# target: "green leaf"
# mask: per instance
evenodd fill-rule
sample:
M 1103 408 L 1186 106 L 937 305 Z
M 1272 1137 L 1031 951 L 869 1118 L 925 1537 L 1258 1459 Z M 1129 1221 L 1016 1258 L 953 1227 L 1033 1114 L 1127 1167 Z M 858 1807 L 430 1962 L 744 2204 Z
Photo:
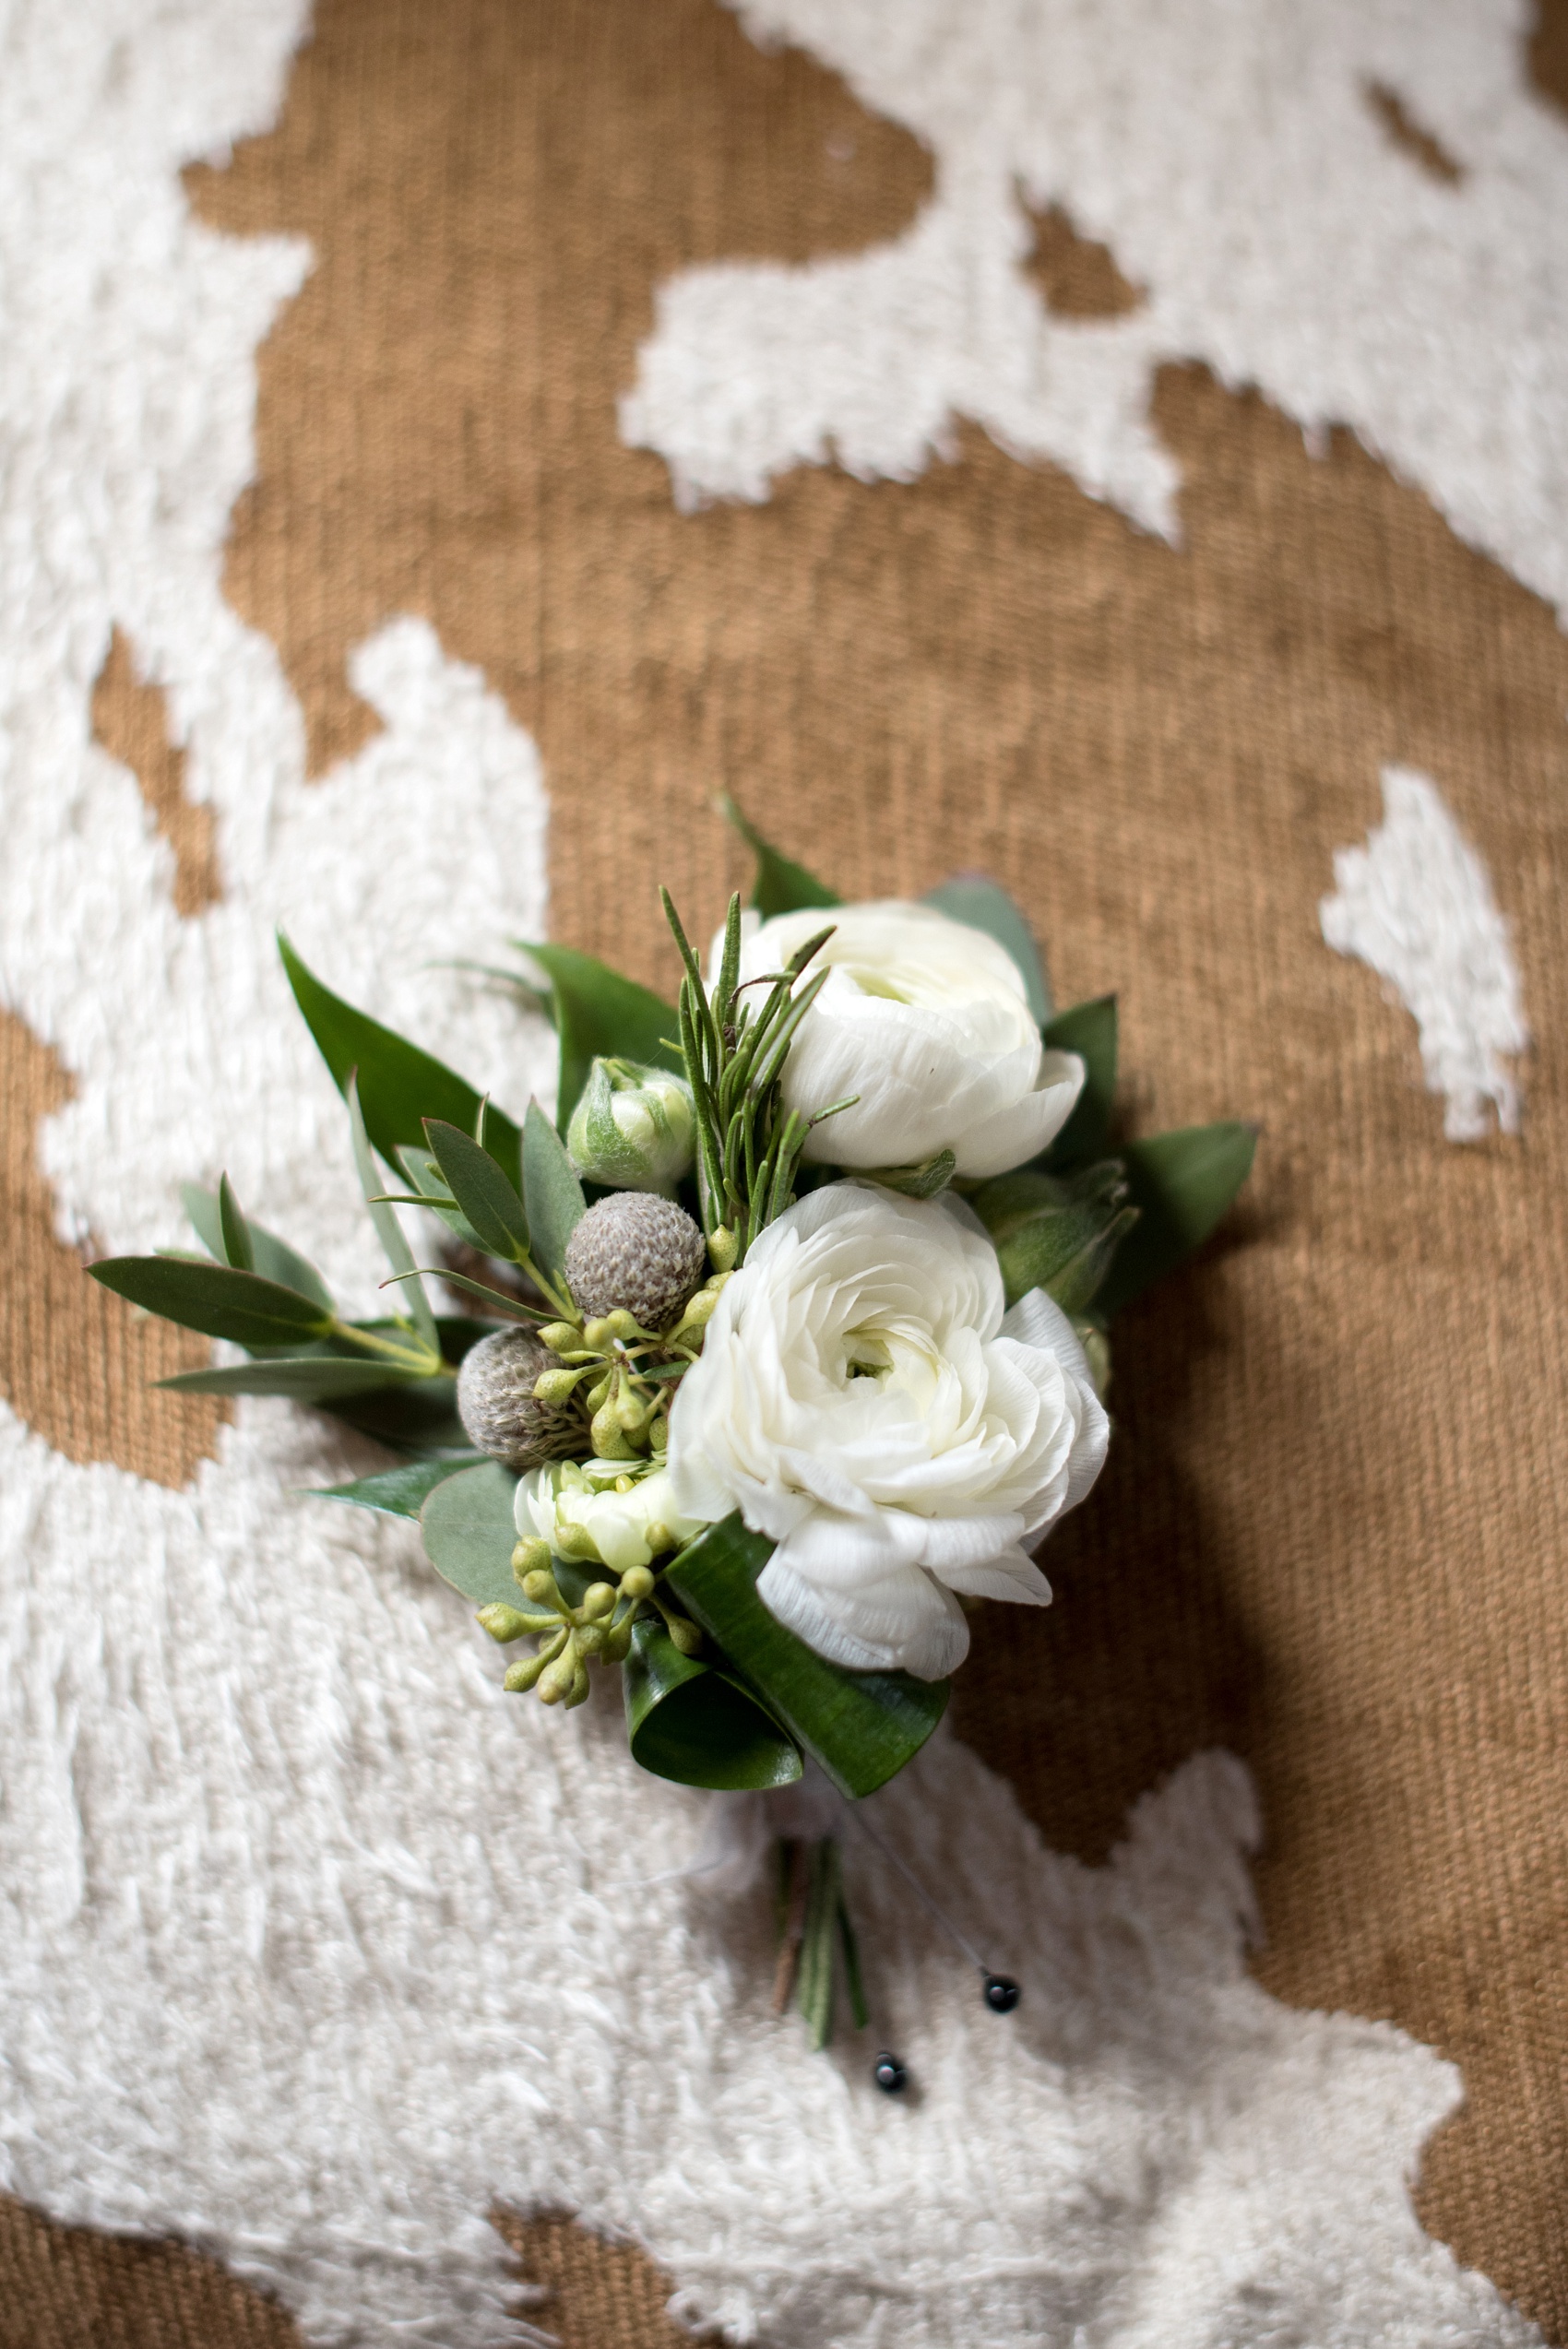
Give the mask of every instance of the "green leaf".
M 402 1373 L 390 1361 L 362 1356 L 352 1359 L 329 1354 L 303 1357 L 276 1357 L 242 1365 L 178 1374 L 155 1382 L 162 1388 L 191 1393 L 284 1397 L 305 1403 L 319 1403 L 374 1393 L 420 1376 L 417 1369 Z
M 1227 1121 L 1158 1134 L 1125 1146 L 1122 1154 L 1132 1202 L 1140 1211 L 1140 1223 L 1123 1244 L 1095 1305 L 1096 1319 L 1110 1317 L 1181 1263 L 1207 1239 L 1241 1189 L 1253 1163 L 1258 1129 L 1251 1124 Z
M 982 1184 L 970 1198 L 995 1245 L 1009 1307 L 1036 1287 L 1042 1289 L 1072 1315 L 1085 1312 L 1105 1277 L 1116 1251 L 1137 1220 L 1137 1209 L 1124 1204 L 1129 1190 L 1119 1159 L 1105 1160 L 1068 1178 L 1024 1168 Z
M 331 1295 L 317 1270 L 286 1242 L 250 1218 L 245 1219 L 253 1257 L 253 1269 L 267 1278 L 311 1299 L 330 1312 L 334 1305 Z M 182 1186 L 181 1198 L 186 1215 L 209 1254 L 220 1263 L 225 1261 L 219 1195 L 192 1185 Z
M 802 1775 L 800 1750 L 755 1696 L 722 1669 L 680 1655 L 658 1616 L 646 1616 L 633 1625 L 630 1650 L 622 1670 L 629 1749 L 635 1761 L 650 1773 L 681 1784 L 721 1790 L 757 1790 L 793 1783 Z
M 869 2020 L 869 2008 L 864 1990 L 857 1940 L 847 1904 L 840 1891 L 837 1905 L 837 1916 L 852 2021 L 856 2030 L 863 2029 Z
M 523 944 L 520 949 L 544 970 L 552 983 L 560 1056 L 557 1114 L 558 1128 L 564 1134 L 596 1056 L 624 1058 L 684 1074 L 679 1048 L 667 1040 L 676 1036 L 676 1012 L 649 991 L 587 954 L 565 946 Z
M 808 1885 L 797 1976 L 797 1999 L 814 2052 L 826 2046 L 832 2034 L 835 1984 L 835 1940 L 840 1893 L 839 1849 L 836 1837 L 826 1836 L 814 1843 L 810 1855 Z
M 1011 896 L 997 884 L 980 874 L 968 873 L 953 877 L 926 894 L 923 900 L 956 919 L 986 933 L 1005 949 L 1024 979 L 1027 999 L 1035 1020 L 1043 1025 L 1051 1015 L 1050 984 L 1028 920 Z
M 423 1503 L 434 1487 L 473 1464 L 472 1454 L 411 1463 L 334 1488 L 314 1489 L 310 1497 L 330 1499 L 354 1506 L 418 1520 Z M 518 1604 L 515 1596 L 506 1603 Z
M 280 932 L 279 946 L 297 1003 L 340 1091 L 346 1091 L 350 1075 L 356 1072 L 366 1130 L 375 1149 L 392 1165 L 403 1145 L 423 1144 L 422 1119 L 436 1116 L 471 1133 L 482 1098 L 474 1088 L 432 1056 L 334 995 L 313 975 Z M 487 1142 L 515 1184 L 520 1178 L 520 1133 L 509 1120 L 492 1108 L 486 1122 Z
M 434 1314 L 413 1256 L 395 1209 L 378 1196 L 381 1189 L 362 1110 L 356 1074 L 350 1073 L 345 1088 L 355 1162 L 362 1188 L 388 1266 L 407 1301 L 412 1325 L 434 1355 L 440 1352 Z
M 567 1241 L 587 1210 L 582 1186 L 558 1131 L 535 1101 L 530 1101 L 525 1119 L 523 1147 L 524 1196 L 532 1262 L 550 1280 L 561 1282 Z
M 425 1120 L 425 1133 L 443 1180 L 483 1252 L 510 1262 L 524 1262 L 529 1254 L 529 1235 L 521 1198 L 498 1161 L 468 1133 L 441 1120 Z
M 456 1411 L 456 1384 L 452 1376 L 436 1374 L 429 1378 L 385 1387 L 365 1395 L 324 1403 L 320 1407 L 338 1419 L 394 1451 L 412 1458 L 433 1458 L 464 1451 L 470 1442 Z
M 220 1176 L 219 1197 L 219 1213 L 223 1261 L 235 1269 L 252 1271 L 256 1270 L 249 1230 L 225 1171 Z
M 1080 1003 L 1049 1020 L 1041 1032 L 1046 1047 L 1076 1052 L 1085 1063 L 1086 1082 L 1071 1115 L 1047 1152 L 1044 1162 L 1054 1170 L 1070 1169 L 1102 1157 L 1110 1133 L 1118 1062 L 1118 1023 L 1116 997 L 1111 995 Z
M 285 1346 L 327 1335 L 333 1317 L 315 1301 L 254 1273 L 180 1259 L 153 1256 L 108 1259 L 88 1267 L 95 1279 L 145 1310 L 195 1330 L 248 1347 Z
M 481 1606 L 501 1601 L 515 1608 L 520 1605 L 519 1587 L 510 1567 L 512 1552 L 518 1538 L 513 1512 L 517 1478 L 493 1460 L 463 1469 L 434 1485 L 420 1509 L 420 1524 L 426 1553 L 438 1572 L 467 1597 Z
M 725 816 L 755 853 L 758 861 L 750 904 L 766 919 L 802 908 L 836 907 L 844 901 L 802 866 L 781 855 L 767 842 L 731 796 L 723 795 L 719 802 Z
M 904 1195 L 919 1199 L 928 1199 L 940 1193 L 950 1182 L 956 1170 L 956 1155 L 951 1149 L 947 1149 L 920 1165 L 871 1170 L 863 1179 Z
M 748 1531 L 735 1513 L 700 1536 L 671 1566 L 665 1578 L 694 1618 L 757 1691 L 780 1723 L 816 1761 L 843 1795 L 868 1795 L 901 1769 L 931 1735 L 947 1704 L 949 1684 L 923 1682 L 901 1672 L 852 1673 L 821 1657 L 775 1619 L 756 1595 L 755 1583 L 774 1547 L 766 1537 Z

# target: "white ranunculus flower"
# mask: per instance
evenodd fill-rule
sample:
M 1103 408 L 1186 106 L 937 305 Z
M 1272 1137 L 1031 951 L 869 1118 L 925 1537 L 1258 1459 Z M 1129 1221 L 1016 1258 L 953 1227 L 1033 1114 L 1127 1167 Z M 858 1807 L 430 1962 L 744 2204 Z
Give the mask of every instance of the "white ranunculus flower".
M 1066 1121 L 1083 1084 L 1084 1065 L 1075 1054 L 1044 1049 L 1018 969 L 1006 951 L 988 934 L 927 906 L 897 900 L 785 913 L 765 922 L 747 915 L 742 932 L 742 979 L 780 970 L 792 953 L 829 921 L 836 930 L 801 980 L 826 965 L 831 974 L 796 1036 L 783 1074 L 786 1105 L 808 1115 L 852 1094 L 860 1099 L 813 1133 L 805 1157 L 859 1169 L 917 1165 L 951 1147 L 960 1176 L 981 1178 L 1008 1170 L 1040 1152 Z
M 1062 1311 L 1037 1290 L 1005 1313 L 998 1259 L 977 1222 L 958 1203 L 913 1201 L 861 1183 L 833 1183 L 807 1195 L 765 1230 L 722 1291 L 698 1361 L 683 1379 L 672 1411 L 668 1474 L 680 1506 L 694 1517 L 716 1521 L 738 1507 L 746 1524 L 778 1544 L 756 1586 L 773 1613 L 821 1654 L 855 1669 L 903 1667 L 926 1679 L 943 1677 L 964 1657 L 969 1636 L 955 1591 L 1042 1605 L 1050 1589 L 1023 1548 L 1087 1491 L 1103 1460 L 1109 1430 L 1077 1336 Z
M 583 1555 L 576 1544 L 561 1539 L 564 1528 L 588 1537 L 594 1557 L 616 1576 L 690 1540 L 709 1520 L 684 1515 L 678 1504 L 668 1469 L 659 1467 L 638 1475 L 628 1474 L 628 1464 L 594 1459 L 584 1463 L 556 1460 L 536 1469 L 519 1480 L 515 1500 L 515 1521 L 520 1536 L 542 1537 L 559 1555 Z

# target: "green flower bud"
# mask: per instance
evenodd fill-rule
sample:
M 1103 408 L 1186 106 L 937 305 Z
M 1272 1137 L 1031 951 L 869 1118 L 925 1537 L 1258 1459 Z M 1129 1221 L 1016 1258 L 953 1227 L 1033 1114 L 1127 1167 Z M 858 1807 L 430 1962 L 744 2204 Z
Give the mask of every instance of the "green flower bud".
M 493 1640 L 502 1644 L 509 1643 L 521 1636 L 530 1626 L 528 1619 L 517 1609 L 504 1603 L 497 1602 L 487 1605 L 479 1611 L 476 1619 Z
M 645 1537 L 650 1550 L 656 1557 L 676 1547 L 674 1536 L 663 1523 L 656 1520 L 647 1525 Z
M 521 1586 L 526 1596 L 537 1604 L 559 1605 L 559 1594 L 552 1571 L 546 1567 L 532 1569 L 521 1578 Z M 543 1550 L 547 1558 L 550 1554 L 547 1546 L 541 1541 L 517 1545 L 519 1549 Z
M 702 1635 L 698 1627 L 689 1619 L 675 1614 L 666 1616 L 666 1626 L 672 1643 L 680 1654 L 685 1656 L 691 1656 L 696 1654 L 702 1643 Z
M 571 1710 L 587 1701 L 589 1693 L 589 1682 L 586 1665 L 579 1659 L 576 1675 L 572 1684 L 564 1700 L 564 1710 Z
M 614 1587 L 609 1583 L 600 1581 L 590 1584 L 584 1594 L 580 1605 L 580 1611 L 590 1622 L 609 1615 L 613 1609 L 617 1595 Z
M 561 1553 L 568 1558 L 593 1559 L 597 1554 L 591 1535 L 582 1527 L 567 1524 L 558 1526 L 556 1538 Z
M 597 1317 L 588 1319 L 585 1323 L 581 1335 L 583 1346 L 588 1349 L 598 1352 L 608 1351 L 614 1335 L 610 1320 L 606 1318 Z
M 546 1658 L 540 1654 L 517 1661 L 509 1667 L 504 1678 L 503 1686 L 507 1692 L 517 1693 L 528 1692 L 535 1686 L 545 1667 Z
M 634 1315 L 626 1309 L 617 1309 L 606 1317 L 605 1325 L 612 1335 L 624 1343 L 631 1343 L 644 1335 Z
M 684 1079 L 670 1072 L 619 1059 L 595 1058 L 565 1135 L 569 1153 L 579 1172 L 590 1180 L 613 1188 L 670 1192 L 693 1164 L 695 1125 L 694 1097 Z
M 655 1577 L 647 1567 L 631 1567 L 622 1575 L 620 1584 L 621 1595 L 629 1600 L 637 1601 L 647 1597 L 654 1588 Z
M 582 1332 L 574 1324 L 558 1322 L 542 1326 L 537 1333 L 540 1342 L 552 1352 L 561 1353 L 577 1349 L 582 1345 Z
M 540 1676 L 537 1685 L 539 1698 L 546 1704 L 558 1703 L 570 1695 L 580 1670 L 587 1679 L 577 1655 L 575 1643 L 568 1642 L 563 1650 Z
M 614 1402 L 608 1401 L 593 1415 L 590 1430 L 593 1451 L 598 1457 L 614 1460 L 636 1457 L 636 1452 L 621 1424 Z
M 551 1404 L 564 1403 L 571 1397 L 583 1373 L 579 1370 L 562 1368 L 546 1371 L 536 1380 L 533 1388 L 534 1398 L 542 1403 Z
M 726 1227 L 720 1226 L 709 1235 L 707 1242 L 709 1258 L 718 1273 L 726 1274 L 733 1268 L 739 1252 L 737 1236 Z

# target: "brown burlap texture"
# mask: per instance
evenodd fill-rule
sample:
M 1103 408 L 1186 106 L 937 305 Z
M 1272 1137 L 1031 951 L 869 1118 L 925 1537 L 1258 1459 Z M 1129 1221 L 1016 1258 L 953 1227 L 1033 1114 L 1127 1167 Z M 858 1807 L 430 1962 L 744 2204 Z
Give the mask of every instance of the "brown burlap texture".
M 956 1697 L 957 1722 L 1059 1847 L 1102 1856 L 1130 1800 L 1200 1745 L 1223 1741 L 1253 1765 L 1267 1818 L 1261 1978 L 1284 1999 L 1390 2018 L 1462 2064 L 1469 2103 L 1430 2150 L 1418 2191 L 1425 2223 L 1568 2339 L 1563 1818 L 1568 1809 L 1564 1508 L 1553 1465 L 1563 1397 L 1568 647 L 1550 613 L 1343 433 L 1315 460 L 1287 421 L 1195 369 L 1161 374 L 1153 410 L 1184 472 L 1181 550 L 1141 536 L 1053 470 L 1020 468 L 977 434 L 912 486 L 797 472 L 766 506 L 677 516 L 662 464 L 621 445 L 614 418 L 659 280 L 691 260 L 848 250 L 902 228 L 930 185 L 930 159 L 804 58 L 756 51 L 712 0 L 325 0 L 276 132 L 190 182 L 197 209 L 229 231 L 303 231 L 318 266 L 261 355 L 258 480 L 235 514 L 227 591 L 279 648 L 323 767 L 374 725 L 346 684 L 347 649 L 398 611 L 426 613 L 451 655 L 477 662 L 540 741 L 552 792 L 553 933 L 671 983 L 649 876 L 665 877 L 700 931 L 745 867 L 707 804 L 720 783 L 850 894 L 912 893 L 962 864 L 997 872 L 1028 906 L 1063 1000 L 1117 988 L 1134 1123 L 1250 1113 L 1265 1126 L 1255 1182 L 1222 1243 L 1118 1331 L 1112 1460 L 1093 1498 L 1049 1547 L 1052 1611 L 987 1610 Z M 1535 1035 L 1524 1138 L 1456 1149 L 1420 1083 L 1413 1023 L 1317 934 L 1333 851 L 1377 821 L 1383 760 L 1425 767 L 1487 859 L 1515 933 Z M 64 1080 L 16 1023 L 1 1028 L 7 1114 L 2 1381 L 14 1404 L 62 1448 L 177 1481 L 211 1437 L 204 1410 L 134 1391 L 172 1347 L 86 1290 L 52 1237 L 30 1135 Z M 0 2238 L 3 2341 L 281 2343 L 289 2328 L 184 2258 L 60 2236 L 14 2210 Z M 668 2340 L 653 2272 L 558 2224 L 529 2232 L 530 2269 L 559 2295 L 541 2321 L 583 2344 Z M 137 765 L 195 910 L 220 883 L 121 647 L 96 699 L 99 733 Z M 1041 220 L 1036 280 L 1066 315 L 1113 313 L 1138 292 L 1055 213 Z M 1568 53 L 1555 11 L 1531 51 L 1544 84 Z M 45 1369 L 37 1347 L 69 1294 L 77 1321 Z

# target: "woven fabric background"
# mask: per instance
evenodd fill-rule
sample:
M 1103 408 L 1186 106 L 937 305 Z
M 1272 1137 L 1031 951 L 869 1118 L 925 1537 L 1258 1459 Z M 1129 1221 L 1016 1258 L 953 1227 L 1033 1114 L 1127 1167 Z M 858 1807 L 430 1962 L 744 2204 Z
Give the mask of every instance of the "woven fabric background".
M 1249 1113 L 1265 1125 L 1255 1180 L 1219 1245 L 1125 1324 L 1112 1395 L 1121 1436 L 1098 1490 L 1051 1547 L 1051 1611 L 986 1611 L 955 1701 L 960 1734 L 1008 1778 L 1052 1845 L 1100 1858 L 1134 1797 L 1203 1745 L 1229 1746 L 1255 1772 L 1264 1812 L 1262 1980 L 1289 2002 L 1391 2019 L 1462 2066 L 1468 2102 L 1429 2149 L 1418 2189 L 1422 2220 L 1560 2342 L 1568 2339 L 1568 1616 L 1564 1609 L 1568 1105 L 1568 646 L 1552 612 L 1343 431 L 1317 451 L 1266 401 L 1188 364 L 1160 370 L 1152 421 L 1182 468 L 1180 548 L 1142 533 L 1049 466 L 1024 467 L 974 429 L 917 481 L 865 484 L 830 468 L 790 473 L 765 505 L 677 513 L 660 459 L 624 446 L 614 419 L 662 281 L 694 261 L 849 253 L 905 227 L 932 186 L 931 157 L 800 51 L 760 49 L 714 0 L 322 0 L 275 130 L 186 177 L 195 210 L 221 231 L 307 235 L 316 266 L 261 353 L 256 480 L 234 512 L 226 592 L 279 648 L 323 769 L 377 723 L 348 684 L 349 650 L 398 613 L 424 615 L 532 731 L 551 778 L 552 931 L 667 986 L 673 968 L 646 877 L 656 865 L 701 927 L 745 870 L 707 801 L 719 784 L 850 894 L 915 893 L 960 865 L 998 873 L 1028 908 L 1062 1001 L 1117 989 L 1134 1125 Z M 1318 934 L 1334 849 L 1369 832 L 1384 762 L 1427 771 L 1486 860 L 1514 937 L 1533 1034 L 1523 1134 L 1456 1149 L 1420 1076 L 1410 1017 Z M 40 1041 L 0 1017 L 0 1394 L 58 1449 L 177 1485 L 213 1442 L 212 1411 L 143 1391 L 194 1349 L 88 1289 L 54 1228 L 33 1136 L 70 1081 Z M 282 2346 L 289 2322 L 189 2255 L 64 2233 L 12 2204 L 0 2225 L 0 2343 Z M 659 2278 L 628 2251 L 610 2262 L 564 2222 L 515 2233 L 564 2344 L 670 2341 Z M 93 703 L 98 737 L 136 770 L 194 909 L 223 886 L 159 706 L 116 645 Z M 1041 219 L 1033 268 L 1061 315 L 1114 315 L 1139 298 L 1111 255 L 1058 214 Z M 1519 37 L 1545 102 L 1568 107 L 1568 10 L 1550 6 Z

